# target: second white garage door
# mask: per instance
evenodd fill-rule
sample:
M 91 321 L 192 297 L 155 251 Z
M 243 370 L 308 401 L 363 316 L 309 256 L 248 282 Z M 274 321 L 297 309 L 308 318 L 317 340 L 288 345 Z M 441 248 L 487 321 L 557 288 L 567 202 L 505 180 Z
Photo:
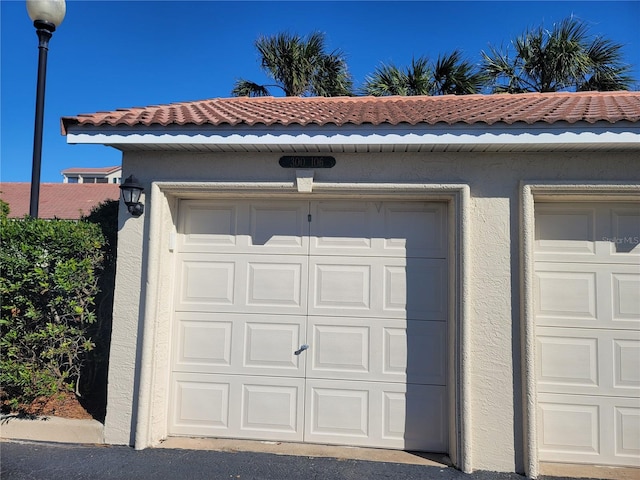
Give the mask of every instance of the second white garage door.
M 342 444 L 446 452 L 448 420 L 446 385 L 448 278 L 446 204 L 414 202 L 225 201 L 182 201 L 180 207 L 175 286 L 169 435 L 208 436 Z
M 536 240 L 535 263 L 536 365 L 538 397 L 538 433 L 539 457 L 541 461 L 639 467 L 640 460 L 640 204 L 603 203 L 537 203 L 536 208 Z

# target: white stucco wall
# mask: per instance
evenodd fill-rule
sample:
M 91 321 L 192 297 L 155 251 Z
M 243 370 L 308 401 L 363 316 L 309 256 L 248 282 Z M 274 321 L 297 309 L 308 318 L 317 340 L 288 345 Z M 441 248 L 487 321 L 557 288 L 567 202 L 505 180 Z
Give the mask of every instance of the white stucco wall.
M 471 197 L 468 208 L 470 295 L 468 300 L 470 351 L 464 353 L 469 362 L 470 388 L 467 398 L 471 421 L 467 439 L 471 446 L 471 469 L 524 472 L 525 454 L 523 424 L 522 377 L 520 312 L 519 207 L 521 181 L 561 181 L 565 183 L 618 182 L 639 181 L 637 153 L 608 153 L 513 153 L 333 154 L 337 162 L 335 168 L 314 170 L 314 184 L 325 182 L 364 183 L 420 183 L 433 185 L 458 184 L 469 185 Z M 163 385 L 152 376 L 167 374 L 157 366 L 168 365 L 168 338 L 154 337 L 159 343 L 145 359 L 146 365 L 140 365 L 143 348 L 142 324 L 152 324 L 167 317 L 161 306 L 145 304 L 149 282 L 157 291 L 154 298 L 171 296 L 172 283 L 161 266 L 143 261 L 150 248 L 170 249 L 173 217 L 171 199 L 160 210 L 153 212 L 151 195 L 163 195 L 158 188 L 152 189 L 151 182 L 295 182 L 295 170 L 281 168 L 278 164 L 279 154 L 200 154 L 157 152 L 132 152 L 124 154 L 123 175 L 135 174 L 146 187 L 145 214 L 138 219 L 121 212 L 118 261 L 105 433 L 106 442 L 118 444 L 135 444 L 136 428 L 153 438 L 165 429 L 162 418 L 138 418 L 138 405 L 164 401 L 166 393 L 162 388 L 148 393 L 138 385 Z M 161 237 L 148 241 L 151 217 Z

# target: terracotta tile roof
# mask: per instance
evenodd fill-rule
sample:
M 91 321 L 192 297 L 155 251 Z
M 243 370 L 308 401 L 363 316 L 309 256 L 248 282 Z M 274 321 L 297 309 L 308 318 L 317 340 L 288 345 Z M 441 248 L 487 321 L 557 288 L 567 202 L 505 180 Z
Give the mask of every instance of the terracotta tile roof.
M 112 199 L 118 199 L 120 195 L 119 186 L 115 184 L 76 184 L 54 183 L 42 183 L 40 190 L 38 218 L 78 219 L 83 215 L 89 214 L 92 208 L 102 202 Z M 0 198 L 10 205 L 9 218 L 20 218 L 29 214 L 30 198 L 30 183 L 1 182 L 0 187 Z
M 62 132 L 66 135 L 68 128 L 73 125 L 142 127 L 178 125 L 183 126 L 215 126 L 330 125 L 429 124 L 511 124 L 522 121 L 527 124 L 584 121 L 590 123 L 628 121 L 637 123 L 640 119 L 640 92 L 588 92 L 574 93 L 541 93 L 491 95 L 388 97 L 256 97 L 221 98 L 143 107 L 128 108 L 62 118 Z
M 107 175 L 117 171 L 121 169 L 121 166 L 112 166 L 108 167 L 87 168 L 81 167 L 73 167 L 62 170 L 62 175 L 71 174 L 102 174 Z

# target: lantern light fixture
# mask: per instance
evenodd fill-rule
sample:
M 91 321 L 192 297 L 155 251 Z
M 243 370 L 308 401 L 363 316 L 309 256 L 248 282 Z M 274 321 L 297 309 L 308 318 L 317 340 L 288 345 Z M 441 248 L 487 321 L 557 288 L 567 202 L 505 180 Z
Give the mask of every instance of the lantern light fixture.
M 139 217 L 144 211 L 144 206 L 140 201 L 140 197 L 145 188 L 140 184 L 138 180 L 134 175 L 130 175 L 119 187 L 121 191 L 123 201 L 127 207 L 129 212 L 132 216 Z

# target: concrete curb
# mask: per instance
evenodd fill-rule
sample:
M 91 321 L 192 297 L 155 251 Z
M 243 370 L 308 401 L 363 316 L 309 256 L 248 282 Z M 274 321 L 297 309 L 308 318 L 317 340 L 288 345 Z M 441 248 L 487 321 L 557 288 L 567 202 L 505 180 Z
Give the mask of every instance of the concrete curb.
M 30 440 L 50 442 L 71 443 L 104 444 L 103 424 L 95 420 L 84 420 L 45 416 L 41 417 L 27 418 L 14 415 L 1 415 L 0 420 L 0 439 L 7 440 Z
M 394 450 L 345 446 L 337 446 L 306 443 L 295 443 L 272 441 L 264 441 L 212 438 L 169 437 L 153 448 L 171 449 L 206 450 L 225 452 L 242 452 L 265 453 L 277 455 L 333 458 L 344 460 L 358 460 L 378 462 L 435 466 L 441 468 L 451 467 L 451 460 L 445 454 L 432 454 Z

